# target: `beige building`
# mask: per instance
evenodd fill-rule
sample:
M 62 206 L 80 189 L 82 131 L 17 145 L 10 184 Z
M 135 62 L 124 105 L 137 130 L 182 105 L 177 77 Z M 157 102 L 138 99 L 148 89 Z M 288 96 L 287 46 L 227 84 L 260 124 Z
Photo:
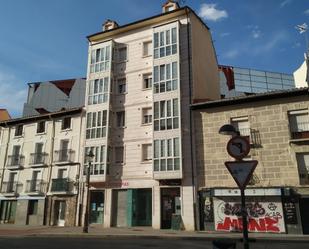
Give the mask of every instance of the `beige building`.
M 218 134 L 220 127 L 225 124 L 232 124 L 250 143 L 251 151 L 245 160 L 258 160 L 258 164 L 253 176 L 250 181 L 246 191 L 247 199 L 247 211 L 249 215 L 249 230 L 253 232 L 298 233 L 309 234 L 309 220 L 308 210 L 309 202 L 309 111 L 308 88 L 258 94 L 247 97 L 241 97 L 207 102 L 193 105 L 194 115 L 194 129 L 196 149 L 197 182 L 199 191 L 200 215 L 200 228 L 206 230 L 231 231 L 239 230 L 241 225 L 240 210 L 240 193 L 233 179 L 224 165 L 224 161 L 235 161 L 227 154 L 226 147 L 229 137 Z
M 172 221 L 187 230 L 195 230 L 195 204 L 196 192 L 192 178 L 194 164 L 192 155 L 193 149 L 191 138 L 191 119 L 190 104 L 194 102 L 218 99 L 220 97 L 219 88 L 218 67 L 209 29 L 189 7 L 180 8 L 174 1 L 168 1 L 162 8 L 163 13 L 152 17 L 121 26 L 108 19 L 103 25 L 103 31 L 89 36 L 89 52 L 87 82 L 86 103 L 85 152 L 94 151 L 95 159 L 91 167 L 90 222 L 102 224 L 107 227 L 151 226 L 155 228 L 171 228 Z
M 23 225 L 56 225 L 60 226 L 69 225 L 77 225 L 79 221 L 79 204 L 78 194 L 83 185 L 79 182 L 80 170 L 81 133 L 83 118 L 81 108 L 67 110 L 41 115 L 12 119 L 0 122 L 1 131 L 0 142 L 0 172 L 1 176 L 0 197 L 0 223 L 5 223 Z

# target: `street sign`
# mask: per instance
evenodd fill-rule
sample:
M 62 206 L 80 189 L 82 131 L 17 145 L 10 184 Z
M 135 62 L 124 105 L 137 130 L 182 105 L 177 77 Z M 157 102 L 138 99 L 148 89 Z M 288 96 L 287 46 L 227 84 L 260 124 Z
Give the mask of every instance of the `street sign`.
M 246 156 L 247 156 L 250 150 L 250 145 L 247 138 L 239 136 L 234 136 L 236 137 L 231 138 L 227 144 L 227 148 L 228 154 L 238 160 L 240 160 Z
M 225 162 L 225 164 L 230 173 L 239 187 L 241 189 L 245 189 L 259 161 L 253 160 L 249 161 L 229 161 Z

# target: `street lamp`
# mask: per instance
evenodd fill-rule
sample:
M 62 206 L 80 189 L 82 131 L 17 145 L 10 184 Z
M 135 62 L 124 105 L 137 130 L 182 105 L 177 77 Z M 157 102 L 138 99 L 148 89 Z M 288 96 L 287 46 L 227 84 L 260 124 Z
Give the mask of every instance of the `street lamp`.
M 245 203 L 245 187 L 241 188 L 240 187 L 241 197 L 242 223 L 243 231 L 243 235 L 244 249 L 249 249 L 248 234 L 248 228 L 247 213 Z M 233 137 L 238 137 L 240 136 L 240 132 L 236 130 L 234 126 L 230 124 L 226 124 L 219 128 L 219 134 L 224 135 L 229 135 Z
M 86 184 L 87 195 L 85 211 L 84 222 L 83 231 L 84 233 L 88 233 L 89 221 L 89 209 L 90 193 L 89 189 L 90 181 L 90 172 L 91 164 L 94 158 L 94 155 L 91 149 L 86 156 L 86 160 L 88 163 L 87 167 Z
M 238 136 L 240 135 L 239 131 L 237 131 L 233 125 L 229 124 L 226 124 L 222 126 L 219 130 L 219 134 L 224 135 L 229 135 L 234 136 L 238 135 Z

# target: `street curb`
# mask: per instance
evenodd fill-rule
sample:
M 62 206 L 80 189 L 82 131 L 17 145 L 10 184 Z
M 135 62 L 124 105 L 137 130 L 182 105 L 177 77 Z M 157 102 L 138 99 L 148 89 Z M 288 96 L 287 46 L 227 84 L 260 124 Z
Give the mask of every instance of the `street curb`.
M 74 233 L 70 233 L 66 234 L 62 233 L 56 234 L 49 234 L 24 234 L 4 235 L 0 235 L 0 239 L 7 238 L 45 238 L 50 237 L 57 238 L 55 237 L 62 238 L 92 238 L 101 239 L 108 238 L 127 239 L 131 238 L 138 239 L 158 239 L 181 240 L 190 240 L 203 241 L 222 240 L 242 242 L 242 237 L 234 237 L 218 236 L 216 233 L 216 236 L 210 236 L 206 237 L 198 236 L 164 235 L 158 235 L 124 234 L 94 234 Z M 301 243 L 305 242 L 309 242 L 309 238 L 283 238 L 269 237 L 265 238 L 261 237 L 262 238 L 249 238 L 249 241 L 252 243 L 268 241 L 285 242 L 297 242 Z

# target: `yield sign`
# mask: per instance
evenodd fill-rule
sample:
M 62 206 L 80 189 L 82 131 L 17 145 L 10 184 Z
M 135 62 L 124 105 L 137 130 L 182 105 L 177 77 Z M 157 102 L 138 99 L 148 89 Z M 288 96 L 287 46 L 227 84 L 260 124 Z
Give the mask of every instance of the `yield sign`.
M 230 173 L 239 187 L 241 189 L 245 189 L 259 161 L 253 160 L 249 161 L 231 161 L 225 162 L 225 164 Z

